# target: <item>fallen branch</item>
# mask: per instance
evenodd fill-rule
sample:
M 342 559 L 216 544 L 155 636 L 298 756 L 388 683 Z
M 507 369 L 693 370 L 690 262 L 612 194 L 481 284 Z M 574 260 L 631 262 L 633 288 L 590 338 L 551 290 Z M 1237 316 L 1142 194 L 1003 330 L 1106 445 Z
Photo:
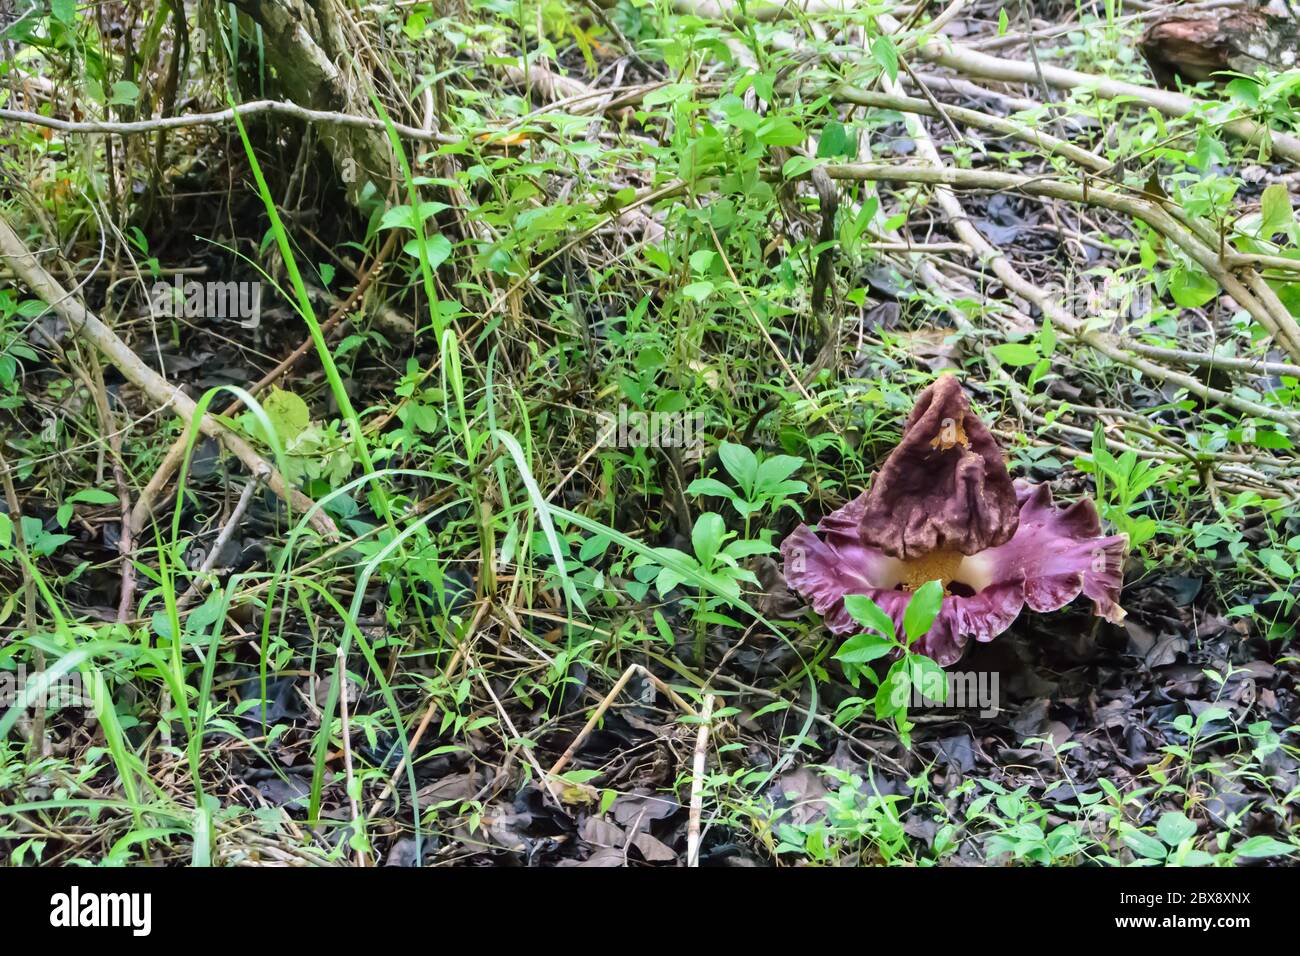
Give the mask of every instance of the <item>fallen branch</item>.
M 91 120 L 70 121 L 26 111 L 0 109 L 0 120 L 35 125 L 67 133 L 137 135 L 188 127 L 222 125 L 232 122 L 236 116 L 243 117 L 258 114 L 271 114 L 285 116 L 304 121 L 367 129 L 383 132 L 386 124 L 379 118 L 330 111 L 310 109 L 288 101 L 260 100 L 242 104 L 216 112 L 183 115 L 125 122 Z M 394 123 L 394 127 L 399 136 L 420 141 L 450 144 L 462 142 L 458 137 Z
M 257 478 L 253 478 L 246 483 L 235 506 L 203 561 L 188 589 L 177 602 L 182 609 L 201 596 L 206 586 L 206 576 L 214 570 L 220 555 L 238 528 L 251 501 L 258 484 Z
M 195 402 L 142 361 L 117 335 L 58 283 L 32 255 L 23 242 L 4 219 L 0 217 L 0 257 L 8 260 L 15 272 L 32 292 L 65 320 L 73 333 L 95 347 L 134 385 L 160 406 L 169 407 L 189 425 L 196 420 L 202 433 L 218 440 L 248 467 L 255 477 L 265 477 L 273 491 L 300 514 L 315 508 L 314 502 L 300 491 L 286 484 L 283 478 L 247 441 L 208 416 L 198 416 Z M 311 519 L 312 526 L 323 535 L 333 538 L 338 534 L 334 521 L 323 511 L 317 508 Z
M 1147 220 L 1159 220 L 1161 232 L 1174 220 L 1153 204 L 1104 190 L 1088 189 L 1045 179 L 984 171 L 951 169 L 945 166 L 922 120 L 915 113 L 905 113 L 905 119 L 919 153 L 930 165 L 901 167 L 876 164 L 852 164 L 826 167 L 831 178 L 897 180 L 938 184 L 935 195 L 956 234 L 986 266 L 991 267 L 1005 288 L 1033 303 L 1065 334 L 1086 344 L 1110 358 L 1153 377 L 1181 387 L 1203 399 L 1280 423 L 1300 435 L 1300 419 L 1281 411 L 1211 387 L 1193 377 L 1156 364 L 1127 351 L 1115 341 L 1115 337 L 1088 327 L 1064 309 L 1052 295 L 1025 279 L 999 249 L 986 240 L 970 220 L 950 187 L 1010 189 L 1076 202 L 1094 202 L 1105 207 L 1113 198 L 1113 208 Z M 900 95 L 898 84 L 882 77 L 886 93 Z
M 1010 60 L 982 53 L 956 43 L 941 34 L 915 51 L 917 56 L 965 75 L 1014 83 L 1037 84 L 1040 80 L 1057 89 L 1089 88 L 1108 99 L 1130 99 L 1140 105 L 1149 106 L 1170 117 L 1183 117 L 1222 105 L 1171 91 L 1161 90 L 1050 65 Z M 1273 153 L 1300 166 L 1300 138 L 1274 130 L 1247 119 L 1237 119 L 1224 124 L 1224 130 L 1249 143 L 1270 142 Z M 806 5 L 802 3 L 765 5 L 746 10 L 753 19 L 772 19 L 792 15 L 795 10 L 821 11 L 853 9 L 854 0 L 815 0 Z M 728 0 L 674 0 L 674 10 L 706 18 L 729 20 L 737 18 L 739 5 Z M 882 14 L 876 19 L 885 32 L 900 33 L 900 25 L 895 18 Z
M 561 756 L 555 761 L 545 775 L 548 780 L 557 776 L 571 760 L 594 729 L 604 714 L 634 674 L 640 674 L 650 681 L 681 710 L 690 716 L 695 716 L 694 710 L 677 694 L 658 677 L 640 664 L 630 664 L 607 694 L 599 703 L 583 727 Z
M 1169 117 L 1184 117 L 1216 106 L 1223 105 L 1171 91 L 1161 90 L 1044 64 L 1040 67 L 1042 79 L 1050 86 L 1060 89 L 1090 89 L 1106 99 L 1132 100 L 1138 106 L 1150 106 Z M 964 75 L 1015 83 L 1036 83 L 1040 74 L 1032 63 L 1005 59 L 978 52 L 952 42 L 946 38 L 941 38 L 918 50 L 917 54 L 931 63 L 944 66 Z M 1251 144 L 1267 141 L 1271 144 L 1272 153 L 1300 166 L 1300 138 L 1274 130 L 1247 119 L 1238 119 L 1224 124 L 1223 128 L 1230 134 Z M 892 18 L 881 16 L 880 21 L 884 26 Z
M 687 846 L 687 867 L 698 867 L 701 836 L 701 822 L 703 799 L 704 774 L 711 719 L 715 698 L 712 693 L 704 697 L 693 761 L 690 804 L 688 823 Z
M 1253 316 L 1296 361 L 1300 363 L 1300 328 L 1292 315 L 1278 312 L 1226 268 L 1214 250 L 1207 247 L 1164 208 L 1144 199 L 1093 186 L 1063 182 L 1049 177 L 1021 175 L 997 171 L 957 169 L 943 166 L 876 164 L 832 164 L 825 169 L 833 179 L 922 183 L 966 189 L 984 189 L 996 191 L 1016 191 L 1028 195 L 1102 207 L 1140 219 L 1187 251 L 1244 308 Z M 1247 403 L 1254 407 L 1249 414 L 1262 414 L 1257 403 Z M 1269 408 L 1269 414 L 1275 418 L 1281 413 Z M 1297 419 L 1287 416 L 1285 420 L 1294 424 Z M 1069 318 L 1072 327 L 1080 324 L 1074 319 Z M 1224 392 L 1221 399 L 1234 399 Z

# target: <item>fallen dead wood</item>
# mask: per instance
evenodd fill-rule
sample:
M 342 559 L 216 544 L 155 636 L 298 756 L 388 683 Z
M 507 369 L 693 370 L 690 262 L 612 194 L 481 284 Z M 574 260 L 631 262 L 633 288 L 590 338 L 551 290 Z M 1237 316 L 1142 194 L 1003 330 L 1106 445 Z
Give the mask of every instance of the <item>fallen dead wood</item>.
M 931 63 L 946 67 L 968 77 L 978 77 L 1012 83 L 1046 84 L 1057 89 L 1091 89 L 1107 99 L 1130 98 L 1137 104 L 1149 106 L 1168 116 L 1181 117 L 1200 113 L 1219 104 L 1172 91 L 1158 89 L 1040 63 L 1010 60 L 978 52 L 939 34 L 915 51 L 915 55 Z M 1229 134 L 1253 144 L 1269 141 L 1273 153 L 1300 166 L 1300 138 L 1274 130 L 1247 119 L 1239 119 L 1223 124 Z M 733 19 L 740 7 L 729 0 L 674 0 L 674 9 L 712 19 Z M 762 12 L 769 18 L 791 15 L 804 7 L 802 3 L 793 2 L 770 11 L 765 5 Z M 885 32 L 900 33 L 902 25 L 893 17 L 882 13 L 876 20 Z M 855 0 L 819 0 L 817 9 L 852 9 Z
M 248 467 L 255 477 L 264 477 L 273 491 L 300 514 L 315 507 L 314 502 L 300 491 L 286 484 L 283 478 L 247 441 L 208 416 L 198 416 L 195 402 L 142 361 L 120 338 L 47 272 L 5 220 L 0 217 L 0 254 L 32 292 L 65 320 L 74 334 L 95 347 L 134 385 L 160 406 L 170 408 L 189 424 L 198 418 L 198 427 L 205 434 L 218 440 Z M 337 528 L 328 515 L 317 509 L 311 520 L 312 527 L 327 537 L 337 537 Z
M 1196 378 L 1141 358 L 1120 346 L 1114 336 L 1089 327 L 1064 309 L 1050 293 L 1023 279 L 1003 253 L 974 229 L 949 189 L 935 190 L 944 207 L 944 196 L 952 196 L 952 208 L 945 208 L 954 231 L 1011 291 L 1045 311 L 1057 328 L 1118 362 L 1185 389 L 1198 398 L 1282 424 L 1300 435 L 1300 420 L 1279 410 L 1208 386 Z M 897 165 L 866 163 L 851 163 L 826 166 L 831 179 L 859 179 L 874 182 L 916 182 L 962 189 L 990 189 L 1015 190 L 1070 202 L 1093 202 L 1104 190 L 1087 190 L 1080 186 L 1041 178 L 932 165 Z M 1115 203 L 1097 202 L 1139 216 L 1134 205 L 1142 201 L 1116 194 L 1104 194 Z M 1172 217 L 1151 206 L 1142 217 L 1167 227 Z
M 1294 271 L 1295 261 L 1225 252 L 1216 229 L 1175 207 L 1158 205 L 1149 197 L 1094 191 L 1085 178 L 1073 201 L 1096 204 L 1141 218 L 1188 252 L 1268 330 L 1291 355 L 1300 362 L 1300 326 L 1254 266 L 1281 266 Z M 950 123 L 956 122 L 1016 138 L 1073 161 L 1079 168 L 1103 174 L 1110 172 L 1112 165 L 1096 154 L 1023 124 L 956 107 L 943 107 L 906 97 L 842 87 L 835 96 L 847 102 L 896 110 L 915 115 L 940 116 Z
M 1106 99 L 1129 98 L 1138 106 L 1151 106 L 1166 116 L 1181 117 L 1201 113 L 1219 104 L 1175 92 L 1147 87 L 1041 63 L 1041 77 L 1049 86 L 1060 89 L 1090 89 Z M 1016 83 L 1038 83 L 1039 72 L 1033 63 L 1005 59 L 974 51 L 940 37 L 917 52 L 930 63 L 946 67 L 966 76 Z M 1274 154 L 1300 166 L 1300 138 L 1273 130 L 1247 119 L 1238 119 L 1224 124 L 1223 128 L 1232 135 L 1249 143 L 1269 142 Z M 882 24 L 890 18 L 881 16 Z
M 0 109 L 0 120 L 35 125 L 66 133 L 95 133 L 128 136 L 198 126 L 224 125 L 232 122 L 237 115 L 241 118 L 259 114 L 273 114 L 310 122 L 360 129 L 370 129 L 382 134 L 386 130 L 383 121 L 376 117 L 309 109 L 292 102 L 272 100 L 259 100 L 245 103 L 220 111 L 128 121 L 85 120 L 72 121 L 21 110 Z M 420 141 L 450 144 L 459 143 L 461 138 L 395 123 L 394 128 L 399 136 Z
M 137 536 L 148 522 L 160 495 L 180 467 L 185 455 L 185 436 L 181 435 L 172 445 L 138 497 L 130 515 L 130 530 Z M 321 335 L 329 335 L 361 300 L 382 266 L 396 247 L 397 231 L 393 231 L 347 298 L 336 306 L 321 327 Z M 269 372 L 246 389 L 253 398 L 257 398 L 267 389 L 293 368 L 315 345 L 309 335 L 298 347 Z M 236 397 L 220 412 L 221 416 L 229 418 L 244 408 L 243 399 Z
M 1300 362 L 1300 327 L 1293 316 L 1258 297 L 1258 292 L 1225 267 L 1217 254 L 1165 209 L 1148 200 L 1083 183 L 1063 182 L 1049 177 L 1004 173 L 986 169 L 954 169 L 947 166 L 917 165 L 897 165 L 885 163 L 848 163 L 826 166 L 831 179 L 860 179 L 889 182 L 916 182 L 967 189 L 1007 190 L 1048 199 L 1059 199 L 1108 209 L 1142 220 L 1181 247 L 1216 279 L 1223 288 L 1264 327 L 1293 358 Z M 1257 409 L 1250 414 L 1261 414 L 1265 407 L 1252 404 Z
M 1166 89 L 1175 89 L 1177 79 L 1192 84 L 1216 78 L 1215 74 L 1229 72 L 1253 75 L 1261 68 L 1283 71 L 1296 67 L 1300 37 L 1300 21 L 1271 16 L 1257 9 L 1240 7 L 1232 9 L 1177 11 L 1165 15 L 1148 26 L 1139 42 L 1139 48 L 1159 84 Z
M 1205 401 L 1212 401 L 1248 414 L 1263 415 L 1300 435 L 1300 419 L 1207 385 L 1196 378 L 1155 363 L 1125 348 L 1119 337 L 1090 327 L 1066 310 L 1053 294 L 1024 278 L 1006 255 L 975 228 L 951 187 L 1011 189 L 1075 202 L 1109 204 L 1094 195 L 1100 191 L 1116 203 L 1108 207 L 1141 218 L 1163 233 L 1184 242 L 1191 238 L 1173 217 L 1150 201 L 1122 194 L 1059 183 L 1047 179 L 978 170 L 957 170 L 945 166 L 919 113 L 904 112 L 905 123 L 925 164 L 904 167 L 865 163 L 826 167 L 831 178 L 895 180 L 936 184 L 935 196 L 956 235 L 998 278 L 1007 289 L 1037 306 L 1067 336 L 1088 346 L 1114 360 L 1160 380 L 1185 388 Z M 1300 338 L 1262 320 L 1280 344 L 1289 345 L 1294 356 L 1300 348 Z M 883 76 L 882 81 L 887 95 L 900 97 L 900 85 Z M 891 20 L 891 28 L 897 30 L 899 25 Z

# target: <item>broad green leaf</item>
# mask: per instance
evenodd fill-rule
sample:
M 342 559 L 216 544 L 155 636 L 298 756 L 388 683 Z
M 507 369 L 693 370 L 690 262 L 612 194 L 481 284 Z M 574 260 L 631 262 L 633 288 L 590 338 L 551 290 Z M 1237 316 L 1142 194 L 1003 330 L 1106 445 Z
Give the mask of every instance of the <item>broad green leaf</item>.
M 1295 219 L 1289 192 L 1283 183 L 1274 183 L 1265 188 L 1261 197 L 1261 237 L 1268 239 L 1280 232 L 1288 232 Z
M 762 143 L 769 146 L 795 146 L 803 142 L 804 134 L 789 117 L 781 116 L 775 116 L 765 120 L 759 126 L 756 132 L 757 139 Z
M 84 503 L 104 505 L 113 505 L 118 503 L 119 499 L 117 495 L 102 489 L 88 488 L 79 491 L 73 494 L 67 499 L 69 503 Z
M 891 82 L 896 82 L 898 74 L 898 51 L 890 38 L 884 35 L 880 35 L 872 42 L 871 51 L 873 57 L 882 68 L 884 72 Z
M 451 242 L 447 237 L 441 234 L 436 234 L 425 238 L 424 258 L 431 270 L 441 265 L 449 256 L 451 252 Z M 402 247 L 404 253 L 417 259 L 421 258 L 421 241 L 418 237 L 410 240 Z
M 109 103 L 115 105 L 132 105 L 137 101 L 139 94 L 139 88 L 135 83 L 128 80 L 119 80 L 112 85 Z
M 841 158 L 856 159 L 858 151 L 856 138 L 852 136 L 844 124 L 836 120 L 831 120 L 825 126 L 819 139 L 817 158 L 826 159 Z
M 757 476 L 758 464 L 755 454 L 748 448 L 743 445 L 727 442 L 723 442 L 719 448 L 719 456 L 728 473 L 738 482 L 747 494 L 753 490 Z
M 1016 367 L 1030 366 L 1039 360 L 1039 350 L 1031 345 L 1019 343 L 1003 343 L 992 347 L 991 351 L 1000 363 Z
M 735 498 L 735 491 L 719 480 L 714 478 L 696 478 L 686 489 L 687 493 L 696 496 L 712 496 L 728 498 Z
M 865 664 L 885 656 L 895 649 L 896 644 L 887 638 L 874 634 L 860 634 L 847 639 L 834 654 L 834 658 L 843 662 L 853 664 Z
M 1182 813 L 1177 811 L 1166 811 L 1160 818 L 1156 825 L 1157 833 L 1161 840 L 1172 847 L 1178 846 L 1182 841 L 1191 837 L 1196 833 L 1196 825 Z
M 785 455 L 775 455 L 764 460 L 757 468 L 755 480 L 755 490 L 768 490 L 776 488 L 804 464 L 804 459 L 798 457 Z
M 740 559 L 754 555 L 771 553 L 776 550 L 774 546 L 761 540 L 739 540 L 728 544 L 721 552 L 731 558 Z
M 722 517 L 716 513 L 706 512 L 698 517 L 692 530 L 692 543 L 695 554 L 701 565 L 709 568 L 720 548 L 726 529 Z
M 1282 842 L 1272 837 L 1264 835 L 1260 835 L 1248 839 L 1233 849 L 1236 855 L 1252 858 L 1266 858 L 1280 856 L 1287 856 L 1296 853 L 1298 848 L 1294 845 Z
M 908 657 L 911 682 L 931 703 L 940 704 L 946 702 L 948 697 L 948 685 L 947 672 L 935 660 L 920 654 L 913 654 Z
M 797 154 L 787 159 L 782 168 L 782 177 L 787 180 L 796 179 L 806 174 L 817 166 L 816 161 L 802 154 Z
M 1202 270 L 1181 266 L 1171 272 L 1169 287 L 1173 299 L 1180 307 L 1192 309 L 1201 307 L 1214 299 L 1219 292 L 1218 282 Z
M 1123 835 L 1123 842 L 1131 849 L 1140 855 L 1149 859 L 1158 860 L 1163 860 L 1167 852 L 1166 847 L 1158 840 L 1143 832 L 1136 830 L 1130 830 Z
M 274 427 L 277 437 L 286 445 L 291 442 L 310 426 L 310 412 L 304 400 L 293 392 L 275 387 L 263 401 L 263 409 Z
M 943 584 L 939 581 L 935 580 L 927 582 L 917 589 L 904 612 L 904 628 L 909 646 L 928 632 L 941 607 L 943 598 Z
M 705 279 L 693 282 L 683 287 L 682 294 L 693 301 L 698 302 L 702 302 L 714 293 L 716 287 L 712 281 Z
M 876 718 L 881 719 L 906 713 L 911 693 L 911 682 L 907 666 L 904 660 L 899 660 L 892 667 L 878 689 L 875 699 Z
M 399 205 L 386 210 L 378 227 L 381 230 L 400 228 L 416 231 L 417 225 L 412 206 L 407 205 Z M 433 201 L 428 201 L 420 203 L 420 222 L 450 207 L 445 203 Z
M 853 619 L 865 627 L 878 633 L 891 640 L 896 640 L 895 627 L 892 618 L 870 598 L 864 595 L 850 594 L 845 596 L 845 608 Z

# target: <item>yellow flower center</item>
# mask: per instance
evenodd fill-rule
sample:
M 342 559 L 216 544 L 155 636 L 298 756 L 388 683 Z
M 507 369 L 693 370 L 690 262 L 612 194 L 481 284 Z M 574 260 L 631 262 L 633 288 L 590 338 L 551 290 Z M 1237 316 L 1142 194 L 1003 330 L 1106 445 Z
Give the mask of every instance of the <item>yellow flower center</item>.
M 906 591 L 914 591 L 927 582 L 933 580 L 939 580 L 947 593 L 948 586 L 958 578 L 965 556 L 955 551 L 937 550 L 915 559 L 900 561 L 897 569 L 898 581 Z

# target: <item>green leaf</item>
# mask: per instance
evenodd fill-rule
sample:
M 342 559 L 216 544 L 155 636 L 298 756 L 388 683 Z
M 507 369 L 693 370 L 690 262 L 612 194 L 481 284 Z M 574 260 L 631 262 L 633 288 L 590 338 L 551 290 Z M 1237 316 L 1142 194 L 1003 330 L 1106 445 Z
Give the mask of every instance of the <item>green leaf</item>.
M 1201 711 L 1196 718 L 1196 729 L 1198 733 L 1207 725 L 1216 721 L 1227 720 L 1231 718 L 1231 712 L 1223 707 L 1212 706 Z
M 709 567 L 720 548 L 726 529 L 722 517 L 716 513 L 706 512 L 698 517 L 692 530 L 692 545 L 696 556 L 701 565 Z
M 798 457 L 785 455 L 775 455 L 766 459 L 757 467 L 754 486 L 756 491 L 772 490 L 781 486 L 784 481 L 804 464 L 804 459 Z M 801 490 L 807 490 L 805 485 L 802 489 L 791 488 L 790 491 Z
M 665 598 L 678 584 L 682 582 L 683 578 L 670 568 L 662 568 L 655 579 L 655 586 L 657 591 L 661 598 Z
M 843 643 L 833 656 L 842 662 L 853 664 L 865 664 L 885 656 L 895 649 L 896 644 L 888 638 L 873 634 L 861 634 L 850 638 Z
M 270 394 L 262 402 L 263 408 L 271 422 L 277 436 L 284 445 L 291 442 L 310 426 L 310 412 L 304 400 L 293 392 L 274 387 Z
M 1272 837 L 1261 835 L 1250 838 L 1234 848 L 1235 855 L 1253 858 L 1263 858 L 1292 855 L 1297 851 L 1297 847 L 1280 841 Z
M 1181 307 L 1191 309 L 1200 307 L 1211 301 L 1219 292 L 1218 283 L 1205 272 L 1185 266 L 1180 266 L 1171 273 L 1169 287 L 1173 300 Z
M 928 632 L 941 607 L 943 598 L 943 584 L 939 581 L 935 580 L 927 582 L 917 589 L 904 612 L 904 628 L 909 646 Z
M 117 495 L 102 489 L 88 488 L 76 492 L 66 500 L 70 503 L 83 503 L 103 505 L 110 505 L 117 504 L 119 500 Z
M 1265 188 L 1261 197 L 1261 210 L 1262 214 L 1260 235 L 1267 240 L 1279 232 L 1289 232 L 1291 225 L 1295 222 L 1295 218 L 1288 189 L 1284 184 L 1274 183 Z
M 443 263 L 449 256 L 451 252 L 451 242 L 447 237 L 441 234 L 425 237 L 425 244 L 423 256 L 430 269 L 435 269 Z M 402 247 L 404 253 L 417 259 L 421 259 L 421 241 L 418 237 L 410 240 Z
M 1170 811 L 1163 813 L 1156 825 L 1157 833 L 1161 840 L 1172 847 L 1178 846 L 1182 841 L 1191 837 L 1196 834 L 1196 825 L 1182 813 L 1177 811 Z
M 804 134 L 790 118 L 782 116 L 767 118 L 757 129 L 756 136 L 760 143 L 770 146 L 794 146 L 803 142 Z
M 1158 840 L 1143 832 L 1136 830 L 1130 830 L 1124 834 L 1123 841 L 1128 847 L 1140 855 L 1149 859 L 1158 860 L 1163 860 L 1167 852 L 1165 846 Z
M 1039 350 L 1031 345 L 1019 343 L 1003 343 L 993 346 L 990 350 L 1000 363 L 1016 367 L 1030 366 L 1039 360 Z
M 686 285 L 682 290 L 682 294 L 693 301 L 697 302 L 702 302 L 715 292 L 715 286 L 713 282 L 708 280 L 699 280 Z
M 132 105 L 137 101 L 139 94 L 139 88 L 135 83 L 128 80 L 119 80 L 112 85 L 111 92 L 108 102 L 114 105 Z
M 731 499 L 735 498 L 734 490 L 716 478 L 697 478 L 687 487 L 686 492 L 694 496 L 713 496 Z
M 856 159 L 858 150 L 856 140 L 849 132 L 845 125 L 837 120 L 831 120 L 825 126 L 819 139 L 817 158 L 825 159 L 842 158 Z
M 817 166 L 816 161 L 804 155 L 798 154 L 789 158 L 782 167 L 782 177 L 787 180 L 796 179 L 804 175 Z
M 407 205 L 399 205 L 386 210 L 377 229 L 382 230 L 400 228 L 416 231 L 417 227 L 416 219 L 411 206 Z M 420 222 L 450 207 L 445 203 L 433 201 L 428 201 L 420 203 Z
M 700 274 L 704 274 L 710 271 L 718 255 L 713 249 L 700 249 L 692 253 L 689 258 L 692 271 Z M 648 350 L 657 353 L 660 359 L 654 363 L 656 367 L 663 364 L 665 360 L 661 352 L 656 349 Z
M 852 618 L 863 626 L 884 636 L 892 641 L 896 640 L 895 624 L 888 614 L 866 595 L 848 594 L 844 599 L 846 609 Z
M 893 665 L 877 690 L 875 701 L 876 717 L 880 719 L 906 714 L 911 690 L 911 681 L 905 660 L 899 660 Z
M 886 76 L 893 82 L 897 82 L 898 70 L 898 52 L 892 40 L 888 36 L 880 35 L 872 42 L 871 51 L 873 57 L 882 68 Z
M 1053 354 L 1055 350 L 1057 339 L 1051 320 L 1046 316 L 1044 316 L 1039 338 L 1039 344 L 1041 352 L 1044 356 L 1049 356 Z
M 755 455 L 747 446 L 723 441 L 719 448 L 719 456 L 728 473 L 741 485 L 742 490 L 748 494 L 754 489 L 758 470 L 758 463 Z
M 920 654 L 913 654 L 908 657 L 911 682 L 928 701 L 937 704 L 944 703 L 948 697 L 948 685 L 947 672 L 935 660 Z
M 731 543 L 722 550 L 723 554 L 739 560 L 753 555 L 773 553 L 776 549 L 774 546 L 761 540 L 738 540 Z

